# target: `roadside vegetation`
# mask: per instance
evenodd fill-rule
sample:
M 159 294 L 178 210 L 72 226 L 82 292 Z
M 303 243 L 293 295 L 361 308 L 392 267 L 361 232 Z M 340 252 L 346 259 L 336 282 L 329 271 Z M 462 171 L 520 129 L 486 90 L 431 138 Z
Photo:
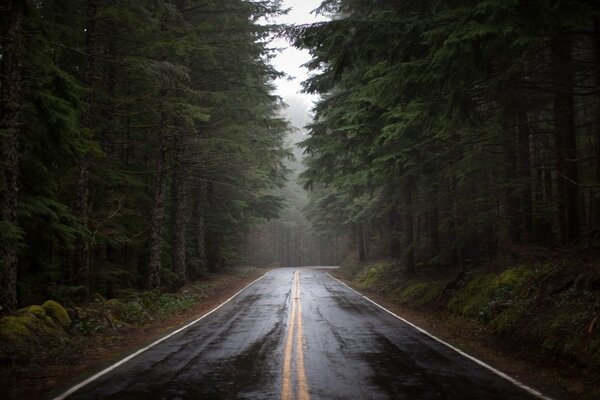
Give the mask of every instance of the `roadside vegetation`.
M 283 101 L 272 94 L 274 78 L 283 75 L 271 66 L 268 38 L 281 28 L 261 22 L 282 12 L 278 1 L 202 0 L 117 2 L 97 0 L 34 1 L 12 0 L 0 4 L 0 160 L 0 315 L 53 298 L 65 303 L 87 303 L 95 292 L 107 298 L 121 297 L 123 290 L 175 290 L 209 273 L 244 264 L 247 230 L 277 216 L 284 202 L 273 192 L 284 184 L 287 169 L 282 163 L 292 156 L 284 141 L 290 127 L 281 115 Z
M 56 301 L 50 300 L 40 305 L 27 306 L 10 315 L 0 318 L 0 384 L 7 399 L 39 398 L 52 389 L 63 387 L 73 379 L 97 370 L 108 361 L 120 358 L 148 344 L 159 337 L 198 317 L 265 272 L 263 269 L 246 267 L 225 271 L 217 275 L 207 275 L 203 281 L 188 285 L 175 292 L 169 293 L 154 290 L 123 293 L 122 297 L 107 299 L 97 293 L 89 302 L 64 307 Z
M 426 316 L 436 325 L 448 327 L 458 335 L 492 338 L 493 346 L 506 351 L 515 359 L 534 360 L 533 367 L 542 370 L 549 367 L 561 369 L 561 376 L 554 378 L 572 397 L 594 399 L 600 397 L 600 377 L 597 372 L 600 368 L 600 330 L 598 314 L 600 310 L 600 264 L 596 261 L 568 259 L 557 255 L 556 258 L 539 261 L 528 259 L 510 263 L 496 261 L 464 272 L 430 269 L 411 275 L 398 271 L 398 265 L 393 259 L 362 263 L 350 262 L 340 270 L 340 276 L 347 279 L 358 289 L 379 295 L 390 302 Z

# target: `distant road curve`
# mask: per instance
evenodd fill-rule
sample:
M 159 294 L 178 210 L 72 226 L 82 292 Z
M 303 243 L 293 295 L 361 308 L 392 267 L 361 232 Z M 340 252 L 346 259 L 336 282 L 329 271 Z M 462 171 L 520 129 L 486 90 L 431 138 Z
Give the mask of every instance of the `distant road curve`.
M 296 269 L 286 268 L 273 270 L 203 317 L 145 348 L 56 397 L 55 400 L 70 399 L 163 399 L 167 400 L 202 399 L 280 399 L 284 400 L 335 399 L 420 399 L 473 400 L 490 399 L 507 400 L 547 398 L 476 359 L 463 353 L 388 311 L 329 275 L 326 268 L 313 267 Z

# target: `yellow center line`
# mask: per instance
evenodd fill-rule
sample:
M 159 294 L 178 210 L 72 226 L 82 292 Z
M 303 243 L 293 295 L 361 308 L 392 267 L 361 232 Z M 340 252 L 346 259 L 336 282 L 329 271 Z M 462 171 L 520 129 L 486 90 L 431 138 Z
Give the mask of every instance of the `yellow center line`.
M 294 346 L 294 337 L 296 334 L 296 364 L 297 396 L 298 400 L 310 400 L 304 364 L 302 321 L 302 309 L 300 301 L 300 282 L 299 271 L 295 271 L 292 289 L 292 304 L 290 323 L 284 351 L 283 373 L 281 397 L 282 400 L 293 400 L 292 369 L 292 362 Z
M 297 373 L 298 396 L 297 396 L 299 400 L 309 400 L 310 398 L 308 391 L 308 384 L 305 371 L 304 364 L 303 342 L 302 321 L 302 307 L 301 303 L 298 297 L 297 328 L 297 346 L 296 351 Z
M 296 300 L 294 300 L 296 288 L 296 276 L 294 273 L 294 283 L 292 291 L 292 306 L 290 322 L 284 353 L 283 373 L 283 377 L 281 399 L 284 400 L 292 400 L 291 367 L 293 348 L 293 344 L 294 328 L 296 316 Z

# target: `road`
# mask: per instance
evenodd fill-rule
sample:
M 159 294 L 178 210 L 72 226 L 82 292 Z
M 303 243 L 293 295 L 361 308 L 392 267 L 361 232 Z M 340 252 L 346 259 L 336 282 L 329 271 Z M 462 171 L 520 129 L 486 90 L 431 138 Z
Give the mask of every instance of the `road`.
M 211 315 L 145 351 L 69 395 L 67 399 L 159 399 L 172 400 L 195 399 L 412 399 L 478 399 L 535 399 L 533 395 L 407 324 L 367 300 L 327 274 L 327 269 L 279 269 L 270 272 Z

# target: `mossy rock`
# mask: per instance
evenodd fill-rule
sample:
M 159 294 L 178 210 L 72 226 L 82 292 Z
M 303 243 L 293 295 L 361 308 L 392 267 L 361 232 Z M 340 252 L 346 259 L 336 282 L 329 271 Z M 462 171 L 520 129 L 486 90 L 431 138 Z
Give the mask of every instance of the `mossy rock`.
M 44 314 L 39 313 L 39 310 L 34 308 L 34 313 L 26 312 L 26 309 L 21 309 L 17 315 L 9 316 L 0 319 L 0 347 L 0 354 L 27 358 L 38 353 L 40 348 L 44 348 L 61 337 L 65 333 L 53 321 L 53 320 Z
M 55 322 L 60 326 L 66 329 L 71 325 L 71 320 L 66 310 L 58 303 L 52 300 L 48 300 L 41 306 L 48 316 Z
M 17 313 L 19 315 L 32 314 L 40 318 L 46 317 L 47 315 L 45 311 L 41 306 L 37 305 L 30 305 L 32 306 L 25 307 L 18 310 Z
M 14 316 L 8 316 L 0 319 L 0 336 L 11 336 L 16 335 L 27 336 L 31 334 L 29 330 L 22 317 Z

